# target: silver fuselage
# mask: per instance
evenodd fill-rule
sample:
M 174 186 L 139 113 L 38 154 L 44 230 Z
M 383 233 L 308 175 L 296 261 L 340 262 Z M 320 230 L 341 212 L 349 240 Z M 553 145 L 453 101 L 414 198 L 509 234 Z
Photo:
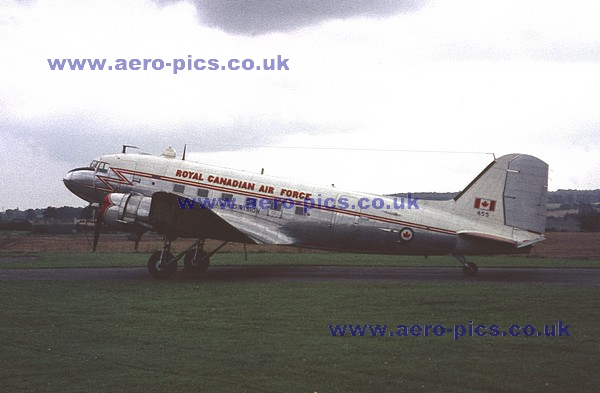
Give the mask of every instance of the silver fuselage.
M 75 194 L 92 203 L 100 203 L 108 193 L 138 193 L 151 198 L 155 192 L 169 192 L 185 198 L 206 198 L 216 200 L 235 200 L 236 208 L 213 208 L 214 212 L 233 226 L 240 229 L 256 243 L 286 245 L 353 252 L 412 255 L 445 255 L 458 252 L 479 254 L 510 253 L 505 247 L 476 247 L 470 250 L 468 243 L 460 244 L 458 233 L 468 231 L 486 234 L 492 239 L 496 237 L 520 242 L 534 239 L 539 235 L 515 228 L 495 224 L 477 215 L 466 216 L 455 213 L 452 201 L 432 201 L 416 200 L 407 195 L 397 198 L 326 187 L 258 174 L 218 167 L 172 158 L 138 154 L 110 154 L 94 159 L 94 166 L 74 169 L 64 178 L 65 185 Z M 410 228 L 410 240 L 401 238 Z M 269 201 L 280 200 L 279 206 Z

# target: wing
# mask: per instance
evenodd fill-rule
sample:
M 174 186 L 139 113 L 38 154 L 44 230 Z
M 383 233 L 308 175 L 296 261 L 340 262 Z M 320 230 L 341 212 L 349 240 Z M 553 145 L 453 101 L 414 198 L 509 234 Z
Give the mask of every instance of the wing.
M 157 232 L 179 237 L 209 239 L 256 244 L 293 244 L 295 240 L 281 233 L 279 226 L 271 220 L 266 220 L 250 213 L 243 212 L 228 208 L 218 209 L 203 208 L 196 203 L 192 208 L 182 208 L 180 201 L 185 196 L 164 192 L 153 193 L 148 221 Z
M 248 243 L 255 243 L 252 239 L 220 217 L 211 210 L 202 208 L 197 205 L 193 208 L 189 209 L 182 209 L 179 203 L 179 198 L 185 198 L 175 194 L 163 192 L 158 192 L 153 194 L 149 214 L 149 221 L 151 225 L 157 232 L 177 237 L 194 238 L 206 238 Z

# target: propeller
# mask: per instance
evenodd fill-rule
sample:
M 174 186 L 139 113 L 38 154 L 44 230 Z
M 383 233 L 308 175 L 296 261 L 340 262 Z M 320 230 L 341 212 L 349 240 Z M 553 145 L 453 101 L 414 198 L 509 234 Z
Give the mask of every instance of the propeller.
M 93 252 L 96 252 L 97 247 L 102 227 L 102 209 L 100 203 L 91 203 L 90 206 L 93 210 L 93 217 L 95 221 L 94 228 L 94 235 L 92 249 Z
M 102 228 L 102 220 L 103 222 L 101 207 L 100 209 L 100 205 L 95 211 L 96 220 L 95 224 L 94 233 L 93 243 L 92 252 L 96 252 L 97 247 Z
M 110 198 L 111 194 L 107 194 L 104 198 L 103 203 L 93 203 L 92 205 L 94 208 L 95 216 L 96 218 L 94 230 L 94 236 L 92 250 L 94 252 L 96 252 L 97 247 L 102 229 L 104 218 L 105 211 L 112 205 Z

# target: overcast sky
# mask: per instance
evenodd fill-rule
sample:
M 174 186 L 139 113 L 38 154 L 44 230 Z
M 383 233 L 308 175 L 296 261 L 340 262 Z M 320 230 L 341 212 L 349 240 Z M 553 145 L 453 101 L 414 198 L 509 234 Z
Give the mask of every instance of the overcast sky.
M 274 175 L 319 184 L 375 193 L 418 191 L 459 191 L 490 162 L 495 155 L 519 152 L 535 155 L 550 164 L 550 191 L 563 188 L 591 189 L 600 188 L 600 3 L 596 1 L 396 1 L 215 1 L 136 0 L 128 1 L 0 1 L 0 209 L 72 205 L 83 207 L 86 203 L 71 195 L 60 180 L 69 169 L 82 166 L 101 154 L 119 152 L 122 144 L 132 144 L 157 155 L 168 145 L 180 152 L 187 142 L 190 160 Z M 225 62 L 231 58 L 260 60 L 280 57 L 288 59 L 288 71 L 172 71 L 51 71 L 46 59 L 101 58 L 112 64 L 119 58 L 185 59 L 189 56 Z M 288 149 L 279 147 L 344 148 L 348 150 Z M 425 153 L 384 150 L 439 151 Z

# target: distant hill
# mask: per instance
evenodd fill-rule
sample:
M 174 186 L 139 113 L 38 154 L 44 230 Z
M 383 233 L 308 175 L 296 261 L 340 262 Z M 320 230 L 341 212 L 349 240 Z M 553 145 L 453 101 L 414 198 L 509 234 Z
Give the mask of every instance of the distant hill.
M 592 190 L 562 190 L 548 192 L 548 218 L 546 227 L 546 231 L 551 232 L 600 232 L 600 189 Z M 433 200 L 440 201 L 453 199 L 459 192 L 411 192 L 412 197 L 424 200 Z M 407 192 L 389 195 L 393 197 L 399 197 L 406 196 Z
M 453 199 L 459 192 L 410 192 L 411 196 L 414 198 L 418 198 L 424 200 L 436 200 L 440 201 Z M 399 193 L 395 194 L 388 195 L 394 197 L 399 197 L 406 196 L 408 193 Z
M 558 204 L 561 209 L 566 209 L 580 207 L 587 204 L 593 205 L 594 204 L 600 204 L 600 189 L 592 190 L 561 190 L 563 189 L 548 193 L 548 199 L 549 209 L 554 205 Z M 563 206 L 568 205 L 570 206 Z
M 548 204 L 549 210 L 561 209 L 571 209 L 580 207 L 587 204 L 593 205 L 596 204 L 600 204 L 600 189 L 592 190 L 561 190 L 551 191 L 548 194 Z M 455 197 L 460 192 L 411 192 L 411 196 L 426 200 L 449 200 Z M 391 194 L 392 197 L 397 197 L 406 196 L 407 193 L 398 193 L 394 194 Z

